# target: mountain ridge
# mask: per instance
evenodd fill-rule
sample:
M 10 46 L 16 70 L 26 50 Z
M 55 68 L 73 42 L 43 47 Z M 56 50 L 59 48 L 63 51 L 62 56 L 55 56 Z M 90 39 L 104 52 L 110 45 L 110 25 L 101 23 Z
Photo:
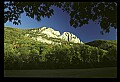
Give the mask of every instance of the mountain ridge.
M 80 39 L 78 37 L 73 34 L 69 32 L 64 32 L 61 34 L 60 32 L 53 29 L 49 27 L 40 27 L 38 28 L 26 29 L 12 28 L 15 30 L 15 29 L 18 30 L 23 30 L 24 32 L 25 37 L 28 37 L 36 41 L 40 41 L 44 43 L 53 44 L 61 44 L 61 42 L 59 41 L 61 38 L 61 41 L 64 41 L 74 43 L 82 43 L 83 44 L 82 40 L 81 42 Z M 56 40 L 55 42 L 53 41 L 50 39 L 56 39 Z M 11 27 L 9 27 L 7 28 L 12 29 Z M 58 41 L 60 42 L 56 42 L 57 41 Z M 8 27 L 4 27 L 6 28 Z
M 70 42 L 71 38 L 69 36 L 74 36 L 70 33 L 66 32 L 62 35 L 70 38 L 65 40 L 59 38 L 49 37 L 45 34 L 43 34 L 47 32 L 41 33 L 39 31 L 39 30 L 40 29 L 31 31 L 31 28 L 30 30 L 26 30 L 15 28 L 4 28 L 4 59 L 5 69 L 40 69 L 63 68 L 85 68 L 98 67 L 113 66 L 117 66 L 117 48 L 116 41 L 111 42 L 111 41 L 108 40 L 108 41 L 101 40 L 96 42 L 96 41 L 93 42 L 88 44 L 84 43 L 85 44 Z M 36 41 L 37 39 L 41 41 Z M 43 41 L 44 41 L 44 43 L 40 42 Z M 67 36 L 65 36 L 66 34 Z

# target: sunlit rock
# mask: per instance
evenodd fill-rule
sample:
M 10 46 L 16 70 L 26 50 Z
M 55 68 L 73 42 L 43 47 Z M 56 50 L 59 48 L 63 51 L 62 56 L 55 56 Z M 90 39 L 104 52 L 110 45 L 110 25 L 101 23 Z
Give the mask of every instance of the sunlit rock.
M 59 37 L 62 39 L 66 41 L 76 43 L 80 43 L 79 37 L 78 39 L 74 34 L 73 34 L 69 32 L 65 32 Z
M 59 42 L 62 40 L 63 41 L 75 43 L 80 43 L 85 44 L 81 41 L 80 40 L 77 36 L 76 36 L 73 34 L 69 32 L 65 32 L 61 35 L 59 31 L 55 31 L 54 29 L 45 27 L 41 27 L 43 28 L 40 28 L 36 30 L 37 29 L 33 30 L 32 28 L 31 32 L 32 31 L 34 35 L 37 35 L 31 38 L 31 39 L 45 43 L 52 44 L 60 44 L 63 42 Z M 30 35 L 31 34 L 26 34 L 24 35 L 28 37 Z M 56 40 L 51 40 L 54 38 Z
M 29 35 L 30 34 L 26 34 L 24 35 L 28 37 Z
M 60 36 L 60 32 L 58 31 L 56 31 L 51 28 L 48 28 L 46 29 L 40 33 L 46 34 L 48 37 L 59 38 L 58 36 Z

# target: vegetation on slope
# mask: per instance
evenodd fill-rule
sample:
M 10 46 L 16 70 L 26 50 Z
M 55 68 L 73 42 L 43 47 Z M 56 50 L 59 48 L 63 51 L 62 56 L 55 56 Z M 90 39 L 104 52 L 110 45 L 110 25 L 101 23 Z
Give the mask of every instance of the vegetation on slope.
M 97 40 L 90 42 L 84 44 L 88 45 L 100 48 L 106 50 L 108 50 L 114 46 L 118 45 L 117 44 L 117 41 L 115 40 Z
M 5 69 L 47 69 L 54 68 L 52 69 L 59 68 L 84 68 L 97 67 L 112 66 L 116 66 L 117 58 L 116 50 L 116 46 L 113 41 L 113 44 L 108 41 L 109 43 L 106 43 L 115 46 L 110 48 L 109 49 L 105 49 L 101 47 L 97 46 L 96 47 L 84 44 L 73 43 L 65 42 L 66 43 L 59 45 L 61 44 L 52 45 L 54 44 L 48 44 L 42 43 L 38 41 L 33 40 L 29 37 L 25 37 L 25 33 L 29 31 L 27 30 L 18 29 L 12 28 L 7 28 L 9 27 L 5 28 L 4 29 L 5 32 L 4 37 L 4 65 Z M 101 45 L 103 44 L 105 45 L 104 41 Z

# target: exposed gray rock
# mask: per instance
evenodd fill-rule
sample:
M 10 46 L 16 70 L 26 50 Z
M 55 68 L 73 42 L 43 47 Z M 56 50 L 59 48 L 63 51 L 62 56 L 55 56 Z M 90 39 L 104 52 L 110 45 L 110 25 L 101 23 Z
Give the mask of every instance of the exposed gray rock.
M 57 42 L 51 41 L 51 38 L 59 39 L 63 40 L 67 42 L 80 43 L 84 44 L 82 43 L 84 42 L 80 41 L 80 39 L 78 37 L 73 34 L 69 32 L 65 32 L 61 35 L 59 31 L 55 31 L 54 29 L 45 27 L 41 27 L 43 28 L 40 28 L 36 30 L 37 29 L 33 30 L 32 28 L 33 35 L 34 34 L 38 35 L 36 37 L 32 37 L 31 39 L 45 43 L 52 44 L 61 44 L 61 42 Z M 27 37 L 31 34 L 26 34 L 26 38 Z M 47 36 L 46 37 L 46 38 L 42 36 L 43 35 Z
M 66 41 L 76 43 L 80 43 L 79 37 L 78 39 L 74 34 L 73 34 L 69 32 L 65 32 L 59 37 L 62 39 Z
M 60 32 L 58 31 L 56 31 L 51 28 L 48 28 L 40 32 L 47 35 L 48 37 L 59 38 L 58 36 L 60 36 Z

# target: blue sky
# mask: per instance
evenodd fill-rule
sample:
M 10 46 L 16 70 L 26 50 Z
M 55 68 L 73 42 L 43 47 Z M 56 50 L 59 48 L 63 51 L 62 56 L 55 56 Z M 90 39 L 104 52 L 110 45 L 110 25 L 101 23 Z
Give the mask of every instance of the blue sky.
M 97 39 L 108 40 L 116 40 L 117 38 L 117 31 L 113 28 L 110 29 L 110 32 L 103 35 L 100 34 L 101 29 L 102 30 L 99 24 L 95 24 L 94 22 L 90 21 L 90 23 L 85 25 L 81 27 L 79 27 L 75 29 L 74 27 L 70 26 L 69 22 L 70 18 L 68 14 L 66 12 L 62 12 L 62 10 L 58 8 L 54 7 L 51 8 L 54 8 L 54 15 L 49 18 L 40 18 L 43 20 L 39 21 L 38 21 L 34 19 L 32 19 L 28 17 L 26 17 L 25 13 L 21 14 L 21 20 L 22 24 L 20 25 L 14 25 L 10 22 L 5 23 L 4 26 L 8 26 L 16 28 L 38 28 L 44 26 L 54 28 L 52 29 L 60 31 L 61 35 L 64 32 L 70 32 L 77 36 L 81 41 L 85 42 L 89 42 Z

